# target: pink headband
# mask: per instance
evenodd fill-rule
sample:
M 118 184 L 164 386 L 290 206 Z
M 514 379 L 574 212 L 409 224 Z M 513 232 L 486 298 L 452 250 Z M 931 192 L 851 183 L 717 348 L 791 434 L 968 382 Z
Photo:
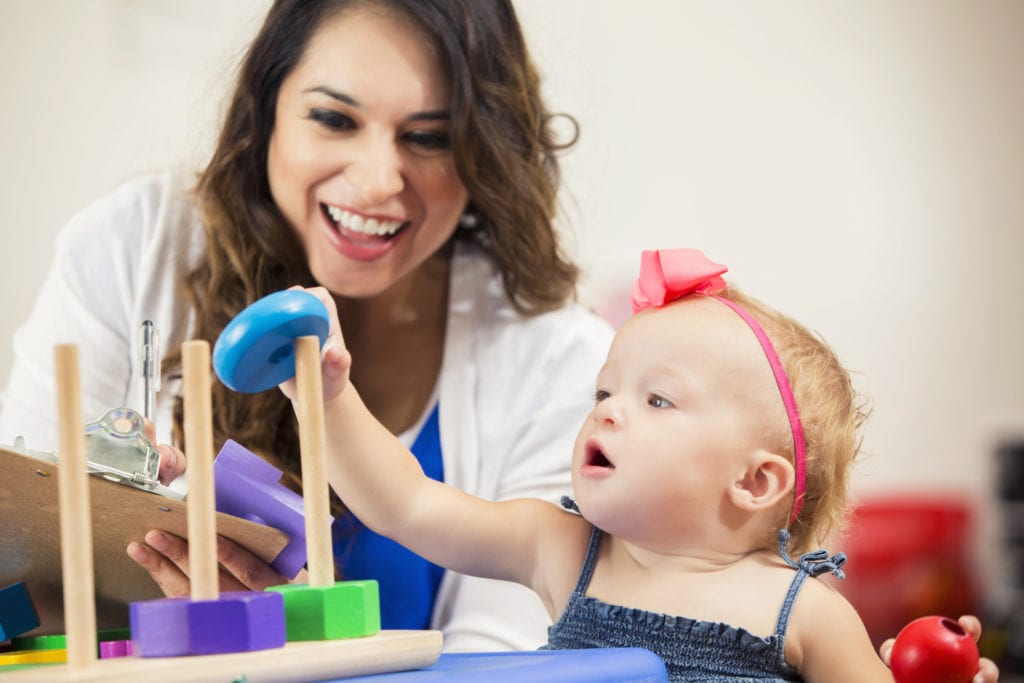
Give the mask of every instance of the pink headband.
M 790 525 L 797 518 L 804 500 L 806 485 L 806 444 L 798 409 L 789 381 L 776 351 L 760 324 L 744 309 L 734 302 L 716 295 L 725 289 L 726 283 L 720 276 L 728 270 L 726 266 L 712 262 L 700 250 L 690 249 L 642 251 L 640 274 L 632 292 L 632 306 L 634 314 L 646 308 L 658 307 L 692 294 L 703 294 L 722 302 L 738 314 L 755 334 L 769 362 L 785 407 L 793 436 L 796 477 L 793 508 L 789 520 Z

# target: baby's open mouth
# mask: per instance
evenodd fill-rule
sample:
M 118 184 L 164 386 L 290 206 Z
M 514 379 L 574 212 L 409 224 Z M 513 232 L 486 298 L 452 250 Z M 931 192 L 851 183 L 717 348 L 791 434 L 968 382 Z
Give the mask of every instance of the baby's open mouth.
M 588 445 L 586 450 L 585 465 L 590 466 L 615 469 L 614 465 L 607 457 L 601 449 L 595 445 Z
M 368 244 L 391 241 L 409 224 L 404 221 L 369 218 L 331 205 L 321 204 L 322 213 L 334 226 L 342 237 L 354 242 Z

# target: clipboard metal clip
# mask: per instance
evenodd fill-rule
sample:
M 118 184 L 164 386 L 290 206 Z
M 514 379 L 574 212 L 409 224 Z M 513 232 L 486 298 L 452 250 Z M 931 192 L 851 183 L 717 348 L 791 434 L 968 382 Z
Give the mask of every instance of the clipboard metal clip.
M 89 474 L 117 483 L 152 492 L 172 499 L 183 500 L 184 494 L 161 484 L 158 479 L 160 453 L 145 434 L 143 417 L 131 408 L 121 407 L 110 410 L 100 418 L 85 425 L 86 470 Z M 27 449 L 23 436 L 18 436 L 12 449 L 24 455 L 59 464 L 57 454 Z

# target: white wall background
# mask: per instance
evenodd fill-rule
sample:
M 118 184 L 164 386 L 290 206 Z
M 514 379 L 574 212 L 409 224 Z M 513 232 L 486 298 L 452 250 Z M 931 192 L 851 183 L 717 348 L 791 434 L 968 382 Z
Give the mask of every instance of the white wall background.
M 565 220 L 573 248 L 587 271 L 582 298 L 595 305 L 629 285 L 642 248 L 696 246 L 730 267 L 734 281 L 821 331 L 853 370 L 875 405 L 855 486 L 860 493 L 905 490 L 962 493 L 984 499 L 991 489 L 993 443 L 1004 435 L 1024 435 L 1024 268 L 1024 4 L 1016 0 L 783 0 L 773 3 L 700 0 L 516 0 L 554 109 L 574 114 L 583 128 L 579 144 L 566 158 Z M 11 363 L 10 340 L 46 270 L 55 232 L 78 208 L 135 172 L 178 164 L 199 165 L 207 152 L 234 63 L 268 7 L 268 0 L 0 0 L 0 255 L 0 381 Z

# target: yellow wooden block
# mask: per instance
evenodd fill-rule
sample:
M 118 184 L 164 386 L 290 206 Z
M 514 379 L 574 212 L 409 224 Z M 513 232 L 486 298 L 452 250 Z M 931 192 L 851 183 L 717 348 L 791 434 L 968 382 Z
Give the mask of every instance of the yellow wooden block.
M 0 654 L 0 667 L 12 665 L 65 663 L 67 660 L 66 649 L 55 649 L 53 650 L 32 650 Z

